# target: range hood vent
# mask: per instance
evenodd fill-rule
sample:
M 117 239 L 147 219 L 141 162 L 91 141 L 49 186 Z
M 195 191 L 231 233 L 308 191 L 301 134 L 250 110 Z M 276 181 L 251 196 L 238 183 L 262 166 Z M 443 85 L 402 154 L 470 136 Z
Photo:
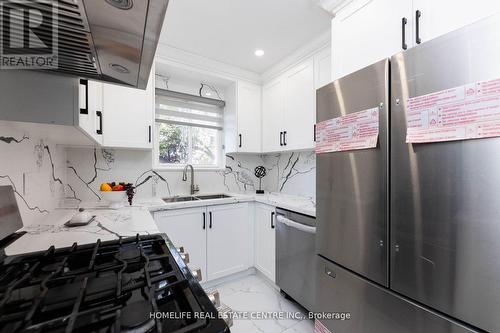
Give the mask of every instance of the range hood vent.
M 57 51 L 58 65 L 56 69 L 48 69 L 62 74 L 108 82 L 145 89 L 147 84 L 167 7 L 168 0 L 59 0 L 55 1 L 37 1 L 27 2 L 3 1 L 2 5 L 4 10 L 8 8 L 11 14 L 9 27 L 10 31 L 10 37 L 21 44 L 23 37 L 23 17 L 16 17 L 16 13 L 22 13 L 27 9 L 33 9 L 45 13 L 52 13 L 54 4 L 56 6 L 57 42 Z M 37 32 L 37 37 L 45 44 L 51 37 L 51 29 L 42 30 Z

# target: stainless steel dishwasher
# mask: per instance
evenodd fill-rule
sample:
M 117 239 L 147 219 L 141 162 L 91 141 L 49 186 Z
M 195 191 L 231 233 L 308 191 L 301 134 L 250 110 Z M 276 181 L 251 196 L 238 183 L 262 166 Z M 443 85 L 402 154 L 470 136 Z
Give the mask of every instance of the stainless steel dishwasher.
M 316 222 L 315 218 L 283 209 L 277 207 L 276 214 L 276 281 L 281 290 L 309 311 L 314 311 L 315 277 L 314 278 L 316 257 L 315 250 L 315 244 Z

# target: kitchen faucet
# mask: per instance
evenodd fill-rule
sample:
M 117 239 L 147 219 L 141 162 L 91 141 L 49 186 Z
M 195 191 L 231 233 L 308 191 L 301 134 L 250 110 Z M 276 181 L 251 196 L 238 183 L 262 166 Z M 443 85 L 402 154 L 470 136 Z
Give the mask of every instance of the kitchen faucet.
M 191 179 L 190 194 L 192 195 L 199 191 L 199 186 L 194 184 L 194 169 L 192 165 L 191 164 L 187 164 L 184 169 L 183 172 L 182 180 L 185 181 L 187 181 L 187 172 L 188 166 L 191 170 Z

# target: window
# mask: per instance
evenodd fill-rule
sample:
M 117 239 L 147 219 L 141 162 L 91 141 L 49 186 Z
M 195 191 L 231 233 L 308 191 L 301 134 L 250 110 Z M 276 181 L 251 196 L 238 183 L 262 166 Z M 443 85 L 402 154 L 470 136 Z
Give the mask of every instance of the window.
M 222 151 L 223 109 L 218 106 L 204 103 L 196 96 L 185 95 L 179 98 L 179 93 L 158 89 L 156 95 L 156 151 L 155 158 L 157 167 L 181 167 L 188 164 L 201 168 L 219 168 L 222 163 Z

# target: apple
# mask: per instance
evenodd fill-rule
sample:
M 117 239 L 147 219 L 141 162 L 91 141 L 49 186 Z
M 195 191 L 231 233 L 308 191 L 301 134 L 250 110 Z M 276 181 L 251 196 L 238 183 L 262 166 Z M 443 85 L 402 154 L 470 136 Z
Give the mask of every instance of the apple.
M 123 185 L 118 184 L 118 185 L 113 186 L 112 189 L 114 191 L 124 191 L 125 189 Z

